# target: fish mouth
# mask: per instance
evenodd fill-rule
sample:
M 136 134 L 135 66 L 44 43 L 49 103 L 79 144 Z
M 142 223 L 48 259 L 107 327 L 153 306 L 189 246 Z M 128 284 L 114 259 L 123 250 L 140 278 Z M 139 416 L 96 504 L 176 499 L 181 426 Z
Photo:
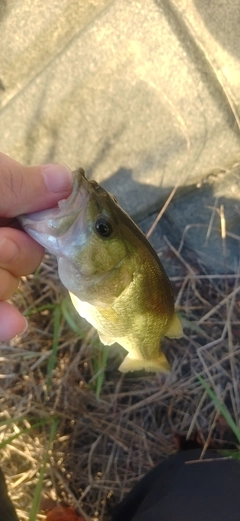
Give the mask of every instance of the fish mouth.
M 87 205 L 89 197 L 88 180 L 86 179 L 84 170 L 80 168 L 73 172 L 74 179 L 72 192 L 68 198 L 59 201 L 57 206 L 52 208 L 19 216 L 18 219 L 26 231 L 36 228 L 35 223 L 39 223 L 43 222 L 46 228 L 46 225 L 50 226 L 51 232 L 56 232 L 63 227 L 60 225 L 61 219 L 67 220 L 71 215 L 72 219 L 69 220 L 74 220 L 74 216 L 77 216 L 80 210 Z M 63 232 L 66 231 L 62 229 Z
M 63 237 L 76 220 L 80 213 L 84 214 L 84 209 L 88 203 L 91 191 L 91 185 L 85 176 L 84 170 L 81 168 L 73 172 L 74 179 L 72 192 L 68 198 L 59 201 L 56 207 L 41 211 L 19 216 L 18 219 L 24 230 L 38 242 L 45 247 L 51 252 L 56 254 L 59 249 L 59 239 Z

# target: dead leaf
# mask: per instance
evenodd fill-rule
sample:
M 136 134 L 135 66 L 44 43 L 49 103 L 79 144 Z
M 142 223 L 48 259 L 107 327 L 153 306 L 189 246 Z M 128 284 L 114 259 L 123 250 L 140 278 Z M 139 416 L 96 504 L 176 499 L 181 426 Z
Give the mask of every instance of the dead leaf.
M 72 507 L 66 507 L 60 504 L 59 504 L 54 507 L 48 512 L 46 517 L 46 521 L 85 521 L 85 520 L 82 516 L 78 516 L 75 509 Z

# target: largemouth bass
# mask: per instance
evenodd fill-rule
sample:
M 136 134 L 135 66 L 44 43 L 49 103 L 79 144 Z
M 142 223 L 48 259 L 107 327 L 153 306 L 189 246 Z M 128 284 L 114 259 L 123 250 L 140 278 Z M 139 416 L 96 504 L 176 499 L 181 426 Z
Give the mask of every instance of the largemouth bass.
M 73 191 L 68 199 L 60 201 L 57 208 L 21 216 L 20 221 L 25 231 L 57 257 L 59 276 L 62 282 L 69 292 L 73 303 L 80 315 L 96 328 L 103 344 L 110 345 L 117 342 L 127 350 L 128 354 L 118 369 L 124 372 L 144 369 L 150 371 L 169 372 L 170 366 L 160 347 L 160 341 L 163 336 L 174 338 L 182 337 L 182 327 L 175 311 L 172 287 L 164 269 L 156 253 L 141 231 L 118 203 L 117 199 L 100 186 L 96 181 L 88 181 L 82 168 L 75 172 Z

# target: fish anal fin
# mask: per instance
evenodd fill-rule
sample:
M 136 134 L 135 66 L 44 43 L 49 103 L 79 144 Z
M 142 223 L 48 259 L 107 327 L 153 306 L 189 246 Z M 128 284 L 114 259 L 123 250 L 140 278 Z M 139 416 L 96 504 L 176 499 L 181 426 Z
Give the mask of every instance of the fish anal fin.
M 113 338 L 109 337 L 106 335 L 102 333 L 101 333 L 98 331 L 99 338 L 103 345 L 111 345 L 115 343 L 117 341 Z
M 122 372 L 125 373 L 133 371 L 145 370 L 151 372 L 157 372 L 168 373 L 172 370 L 164 354 L 161 354 L 158 358 L 149 360 L 133 358 L 129 355 L 126 356 L 121 364 L 118 369 Z
M 176 312 L 175 312 L 169 326 L 167 331 L 165 332 L 165 336 L 169 337 L 170 338 L 178 338 L 182 337 L 183 333 L 182 326 L 179 318 Z

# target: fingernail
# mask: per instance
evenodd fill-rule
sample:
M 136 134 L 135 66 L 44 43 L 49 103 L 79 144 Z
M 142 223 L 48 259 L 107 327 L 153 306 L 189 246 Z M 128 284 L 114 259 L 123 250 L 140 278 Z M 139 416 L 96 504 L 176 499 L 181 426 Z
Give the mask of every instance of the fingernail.
M 41 170 L 44 178 L 45 183 L 49 191 L 53 193 L 58 193 L 68 191 L 72 188 L 73 180 L 72 172 L 67 166 L 58 164 L 47 164 L 41 166 Z
M 24 324 L 23 328 L 19 333 L 19 335 L 22 335 L 27 331 L 28 327 L 28 322 L 25 317 L 21 317 L 24 319 L 25 322 L 25 326 Z
M 0 241 L 0 264 L 8 264 L 12 263 L 17 260 L 18 256 L 19 256 L 20 252 L 18 245 L 13 241 L 7 237 L 3 237 Z

